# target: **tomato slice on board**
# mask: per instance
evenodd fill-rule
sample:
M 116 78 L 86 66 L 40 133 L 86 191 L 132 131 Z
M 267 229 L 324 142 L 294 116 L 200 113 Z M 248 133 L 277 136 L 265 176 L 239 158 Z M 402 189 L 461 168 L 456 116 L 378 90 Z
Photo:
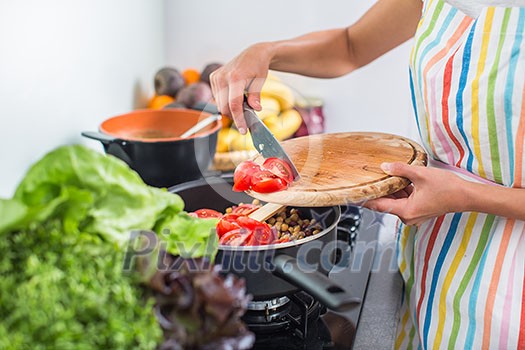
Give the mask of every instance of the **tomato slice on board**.
M 261 170 L 259 165 L 252 161 L 244 161 L 236 167 L 234 174 L 234 183 L 233 190 L 239 192 L 245 191 L 250 189 L 251 181 L 253 174 Z
M 199 218 L 221 218 L 222 216 L 222 214 L 212 209 L 199 209 L 194 212 L 194 214 Z
M 251 188 L 252 190 L 259 193 L 268 193 L 280 191 L 285 189 L 288 187 L 288 183 L 286 181 L 267 170 L 263 170 L 252 175 Z
M 293 174 L 291 166 L 285 160 L 278 158 L 274 157 L 270 157 L 265 160 L 262 166 L 265 169 L 271 172 L 275 175 L 281 178 L 289 183 L 293 183 Z

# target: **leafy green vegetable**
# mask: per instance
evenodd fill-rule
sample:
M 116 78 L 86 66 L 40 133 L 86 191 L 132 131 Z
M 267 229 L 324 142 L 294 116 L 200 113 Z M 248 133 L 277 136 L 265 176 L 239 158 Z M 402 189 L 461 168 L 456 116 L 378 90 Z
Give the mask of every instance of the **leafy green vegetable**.
M 125 163 L 113 157 L 104 155 L 81 146 L 67 146 L 56 149 L 32 166 L 20 184 L 12 200 L 0 200 L 0 306 L 0 349 L 128 349 L 132 348 L 153 349 L 161 337 L 161 331 L 152 312 L 151 302 L 137 285 L 134 276 L 123 274 L 124 248 L 132 229 L 162 231 L 161 237 L 167 240 L 169 252 L 176 255 L 183 252 L 190 257 L 213 256 L 217 250 L 216 234 L 212 228 L 215 224 L 214 220 L 203 220 L 189 217 L 184 212 L 181 198 L 164 190 L 147 186 Z M 195 242 L 202 242 L 202 248 L 192 249 Z
M 171 217 L 184 209 L 181 198 L 166 191 L 145 185 L 141 178 L 124 163 L 116 158 L 104 155 L 81 146 L 64 146 L 48 154 L 31 168 L 16 190 L 14 198 L 31 208 L 28 213 L 30 220 L 41 222 L 53 217 L 63 217 L 66 230 L 74 230 L 77 226 L 80 231 L 104 235 L 107 239 L 122 243 L 128 239 L 129 231 L 133 229 L 152 229 L 159 218 Z
M 8 200 L 0 199 L 0 213 L 2 213 L 0 220 L 0 233 L 4 232 L 11 228 L 19 225 L 25 218 L 27 214 L 27 207 L 23 204 L 15 200 Z
M 152 309 L 152 299 L 146 299 L 144 293 L 134 282 L 132 276 L 123 274 L 122 269 L 123 252 L 114 245 L 103 242 L 98 237 L 86 234 L 76 235 L 64 235 L 60 222 L 56 221 L 40 225 L 34 229 L 5 235 L 0 241 L 0 315 L 0 349 L 131 349 L 154 349 L 163 337 Z
M 191 252 L 191 257 L 200 257 L 207 253 L 213 258 L 217 250 L 218 245 L 215 232 L 211 229 L 217 222 L 213 219 L 203 220 L 190 217 L 181 213 L 184 204 L 181 198 L 164 190 L 145 185 L 141 178 L 123 162 L 115 157 L 104 155 L 84 147 L 76 145 L 61 147 L 49 153 L 32 166 L 16 190 L 13 201 L 0 203 L 0 210 L 9 209 L 11 214 L 0 216 L 0 234 L 6 230 L 14 228 L 20 229 L 27 228 L 29 224 L 41 223 L 53 218 L 61 218 L 64 230 L 69 233 L 84 232 L 103 236 L 107 241 L 114 241 L 123 246 L 128 239 L 130 231 L 136 229 L 152 229 L 157 232 L 170 232 L 160 236 L 170 240 L 168 251 L 174 255 L 182 254 L 186 256 Z M 202 248 L 195 249 L 196 245 Z
M 160 238 L 167 242 L 166 250 L 172 254 L 187 258 L 207 256 L 214 258 L 217 251 L 218 243 L 218 238 L 216 231 L 217 219 L 200 219 L 184 214 L 179 214 L 176 221 L 169 219 L 158 224 L 156 228 Z

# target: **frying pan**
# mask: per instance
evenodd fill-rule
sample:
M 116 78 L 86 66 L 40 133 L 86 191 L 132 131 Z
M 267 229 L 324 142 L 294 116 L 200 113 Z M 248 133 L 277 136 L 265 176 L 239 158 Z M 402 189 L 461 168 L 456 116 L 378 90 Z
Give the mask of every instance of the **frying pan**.
M 358 306 L 360 300 L 347 294 L 345 290 L 331 280 L 327 276 L 333 263 L 333 256 L 337 233 L 336 228 L 341 214 L 339 205 L 334 207 L 298 208 L 301 217 L 306 218 L 318 217 L 324 222 L 324 228 L 320 233 L 297 241 L 265 246 L 220 246 L 215 263 L 220 264 L 224 273 L 232 273 L 245 279 L 247 291 L 252 295 L 255 301 L 267 300 L 292 294 L 303 289 L 330 309 L 341 310 Z M 232 184 L 232 177 L 227 175 L 219 178 L 211 178 L 189 182 L 172 187 L 168 191 L 179 194 L 185 202 L 185 210 L 189 212 L 204 208 L 208 208 L 220 211 L 224 211 L 227 207 L 243 202 L 251 202 L 252 198 L 243 193 L 233 192 L 231 188 Z

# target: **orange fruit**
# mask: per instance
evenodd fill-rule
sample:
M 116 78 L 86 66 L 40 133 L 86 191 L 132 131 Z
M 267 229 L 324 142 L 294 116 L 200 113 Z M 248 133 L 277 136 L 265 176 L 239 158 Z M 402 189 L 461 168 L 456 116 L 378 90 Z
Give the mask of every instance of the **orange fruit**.
M 231 124 L 232 126 L 233 121 L 232 119 L 224 115 L 222 115 L 221 121 L 222 127 L 222 129 L 225 129 L 230 128 Z
M 189 85 L 200 81 L 200 72 L 197 70 L 192 68 L 188 68 L 182 72 L 182 75 L 185 81 L 186 85 Z
M 160 109 L 176 100 L 172 97 L 167 95 L 154 95 L 150 100 L 148 104 L 148 108 L 155 109 Z

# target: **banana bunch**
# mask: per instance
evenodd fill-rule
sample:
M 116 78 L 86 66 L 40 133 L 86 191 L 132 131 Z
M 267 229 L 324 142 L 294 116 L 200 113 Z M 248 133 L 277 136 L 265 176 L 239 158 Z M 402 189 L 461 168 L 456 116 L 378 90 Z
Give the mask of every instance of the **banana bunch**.
M 292 90 L 275 76 L 269 75 L 264 84 L 261 91 L 261 103 L 262 111 L 255 111 L 258 116 L 275 136 L 277 140 L 281 141 L 290 138 L 299 128 L 302 122 L 300 114 L 293 108 L 295 104 L 295 98 Z M 255 150 L 250 134 L 242 135 L 235 128 L 230 126 L 222 129 L 218 135 L 217 152 L 225 152 L 247 150 Z

